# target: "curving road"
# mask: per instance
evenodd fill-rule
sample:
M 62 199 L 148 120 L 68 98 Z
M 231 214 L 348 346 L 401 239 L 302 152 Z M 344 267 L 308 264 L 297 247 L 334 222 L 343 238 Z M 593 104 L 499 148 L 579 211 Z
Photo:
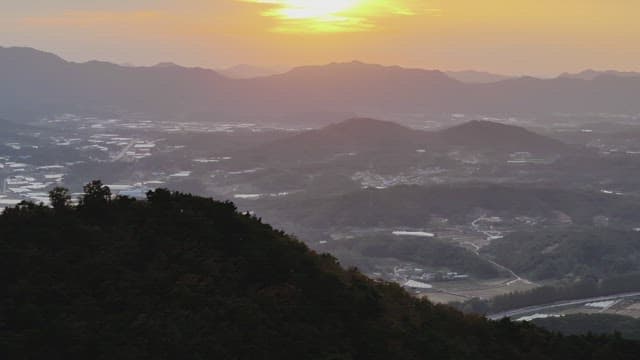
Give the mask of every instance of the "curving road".
M 487 318 L 494 320 L 498 320 L 504 318 L 508 318 L 535 313 L 551 309 L 575 305 L 579 305 L 588 303 L 623 299 L 635 297 L 640 297 L 640 292 L 628 292 L 630 293 L 625 293 L 596 297 L 561 301 L 548 304 L 531 306 L 523 308 L 511 310 L 494 314 L 487 315 Z
M 537 284 L 516 274 L 513 270 L 486 257 L 481 255 L 480 252 L 481 247 L 477 245 L 470 242 L 465 242 L 465 244 L 468 244 L 475 248 L 474 253 L 479 257 L 511 275 L 514 278 L 505 283 L 506 287 L 512 285 L 518 282 L 522 282 L 526 284 L 533 285 L 537 285 Z M 496 232 L 491 230 L 482 230 L 478 224 L 478 222 L 488 219 L 485 214 L 474 220 L 471 224 L 472 228 L 477 232 L 481 233 L 487 237 L 487 240 L 491 240 L 491 239 L 496 237 Z M 502 235 L 498 232 L 497 232 L 498 236 Z

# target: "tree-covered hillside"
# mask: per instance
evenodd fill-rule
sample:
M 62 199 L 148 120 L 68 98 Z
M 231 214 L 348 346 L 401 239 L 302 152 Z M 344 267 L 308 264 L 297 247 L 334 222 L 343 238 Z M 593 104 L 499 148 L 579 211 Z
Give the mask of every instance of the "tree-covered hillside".
M 632 230 L 625 231 L 606 228 L 582 227 L 578 227 L 562 231 L 557 230 L 513 233 L 502 239 L 496 240 L 482 251 L 493 258 L 498 262 L 512 269 L 533 279 L 538 280 L 569 278 L 569 279 L 595 277 L 599 279 L 612 277 L 636 272 L 640 272 L 640 233 Z
M 604 193 L 542 186 L 514 185 L 499 185 L 487 183 L 465 183 L 427 186 L 411 186 L 403 185 L 380 189 L 362 189 L 346 194 L 330 195 L 313 199 L 304 198 L 268 203 L 269 207 L 265 206 L 264 211 L 274 213 L 274 217 L 288 219 L 292 222 L 315 228 L 338 227 L 370 227 L 403 226 L 423 227 L 430 216 L 436 215 L 447 218 L 451 224 L 468 224 L 483 213 L 508 218 L 523 216 L 545 219 L 545 223 L 555 223 L 559 213 L 564 214 L 570 223 L 588 226 L 593 225 L 595 216 L 607 217 L 611 226 L 628 226 L 640 222 L 640 202 L 632 198 L 613 197 Z
M 630 339 L 640 340 L 640 320 L 627 316 L 608 314 L 573 314 L 564 316 L 543 318 L 533 320 L 532 323 L 552 331 L 575 335 L 585 334 L 589 333 L 596 334 L 610 334 L 618 331 L 622 337 Z
M 54 208 L 25 203 L 0 215 L 0 280 L 3 284 L 0 309 L 0 357 L 4 359 L 624 359 L 635 359 L 640 349 L 638 343 L 611 336 L 565 337 L 525 324 L 517 324 L 509 321 L 491 322 L 480 316 L 465 315 L 452 309 L 413 298 L 396 285 L 374 282 L 354 270 L 343 270 L 332 256 L 315 254 L 298 241 L 248 215 L 238 213 L 233 204 L 162 190 L 148 193 L 148 202 L 119 197 L 112 200 L 108 189 L 97 182 L 85 188 L 87 194 L 77 207 L 70 207 L 68 193 L 61 188 L 52 194 Z
M 386 259 L 396 259 L 401 262 L 407 262 L 419 265 L 435 272 L 447 272 L 452 271 L 472 276 L 473 278 L 486 279 L 496 278 L 502 275 L 509 276 L 507 273 L 501 274 L 501 269 L 488 261 L 461 246 L 437 238 L 419 237 L 402 237 L 384 234 L 369 234 L 330 242 L 324 245 L 322 249 L 338 257 L 343 263 L 356 266 L 361 270 L 367 273 L 377 272 L 375 265 Z

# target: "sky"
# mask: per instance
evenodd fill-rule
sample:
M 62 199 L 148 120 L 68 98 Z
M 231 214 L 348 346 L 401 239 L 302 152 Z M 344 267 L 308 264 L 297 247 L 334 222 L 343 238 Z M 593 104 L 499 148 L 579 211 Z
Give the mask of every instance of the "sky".
M 101 60 L 139 65 L 150 65 L 160 62 L 174 62 L 182 65 L 221 68 L 243 63 L 266 66 L 293 66 L 359 60 L 363 62 L 446 70 L 472 69 L 515 75 L 547 76 L 587 69 L 640 71 L 640 0 L 316 0 L 0 0 L 0 46 L 27 46 L 55 53 L 71 61 Z

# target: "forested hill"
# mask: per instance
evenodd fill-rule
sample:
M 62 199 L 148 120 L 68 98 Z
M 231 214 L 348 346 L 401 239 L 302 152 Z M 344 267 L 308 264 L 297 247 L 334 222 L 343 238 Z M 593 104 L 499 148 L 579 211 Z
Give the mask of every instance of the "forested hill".
M 343 270 L 332 256 L 314 254 L 300 242 L 247 215 L 239 214 L 233 204 L 160 190 L 149 193 L 148 202 L 122 198 L 112 200 L 107 188 L 96 182 L 86 189 L 87 194 L 77 207 L 69 207 L 67 193 L 59 189 L 53 198 L 55 209 L 25 203 L 0 215 L 0 353 L 2 359 L 565 359 L 635 359 L 640 351 L 640 344 L 609 336 L 565 337 L 527 325 L 505 321 L 494 322 L 413 298 L 396 285 L 374 282 L 354 270 Z

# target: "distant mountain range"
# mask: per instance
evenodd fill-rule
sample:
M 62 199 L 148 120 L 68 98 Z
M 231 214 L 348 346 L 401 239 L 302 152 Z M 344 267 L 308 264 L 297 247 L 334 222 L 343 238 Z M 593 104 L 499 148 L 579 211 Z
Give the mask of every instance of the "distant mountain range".
M 235 79 L 246 79 L 269 76 L 284 73 L 290 70 L 290 68 L 282 66 L 276 67 L 268 67 L 256 66 L 245 64 L 241 64 L 231 67 L 217 70 L 217 72 L 227 77 Z
M 248 79 L 268 76 L 286 73 L 292 68 L 281 66 L 270 67 L 264 66 L 258 66 L 246 64 L 240 64 L 227 68 L 217 69 L 216 71 L 222 75 L 234 79 Z M 469 70 L 463 71 L 446 71 L 445 74 L 455 80 L 465 83 L 491 83 L 514 78 L 511 76 L 502 75 L 486 72 Z M 176 65 L 169 63 L 162 63 L 157 65 L 169 64 L 170 65 Z
M 636 72 L 624 72 L 612 70 L 602 71 L 590 70 L 586 70 L 578 73 L 564 73 L 560 75 L 560 78 L 578 79 L 585 80 L 594 80 L 599 77 L 604 76 L 608 76 L 626 78 L 640 78 L 640 73 Z
M 273 67 L 249 65 L 250 64 L 241 64 L 226 68 L 215 70 L 222 75 L 234 79 L 248 79 L 268 76 L 286 73 L 291 69 L 290 67 L 280 66 Z M 503 75 L 486 72 L 469 70 L 463 71 L 449 71 L 443 72 L 449 77 L 455 80 L 465 83 L 476 83 L 480 84 L 485 83 L 491 83 L 514 78 L 511 76 Z M 162 63 L 155 66 L 167 64 L 170 65 L 176 65 L 169 63 Z
M 514 78 L 511 76 L 503 75 L 486 72 L 468 70 L 466 71 L 449 71 L 445 72 L 446 75 L 454 79 L 464 83 L 475 83 L 479 84 L 488 83 L 492 83 L 510 79 Z
M 306 114 L 313 114 L 314 120 L 325 118 L 327 122 L 337 121 L 336 114 L 348 113 L 380 117 L 390 114 L 488 114 L 615 113 L 637 114 L 640 110 L 636 94 L 640 93 L 640 77 L 598 77 L 591 81 L 563 77 L 545 80 L 526 77 L 485 84 L 467 84 L 453 79 L 443 72 L 366 64 L 358 62 L 299 67 L 282 74 L 250 79 L 231 79 L 212 70 L 174 66 L 128 67 L 102 62 L 72 63 L 52 54 L 26 48 L 0 48 L 0 77 L 3 85 L 0 89 L 0 116 L 12 120 L 32 120 L 41 116 L 59 113 L 119 114 L 136 112 L 163 119 L 229 121 L 288 121 L 301 125 L 307 124 Z

